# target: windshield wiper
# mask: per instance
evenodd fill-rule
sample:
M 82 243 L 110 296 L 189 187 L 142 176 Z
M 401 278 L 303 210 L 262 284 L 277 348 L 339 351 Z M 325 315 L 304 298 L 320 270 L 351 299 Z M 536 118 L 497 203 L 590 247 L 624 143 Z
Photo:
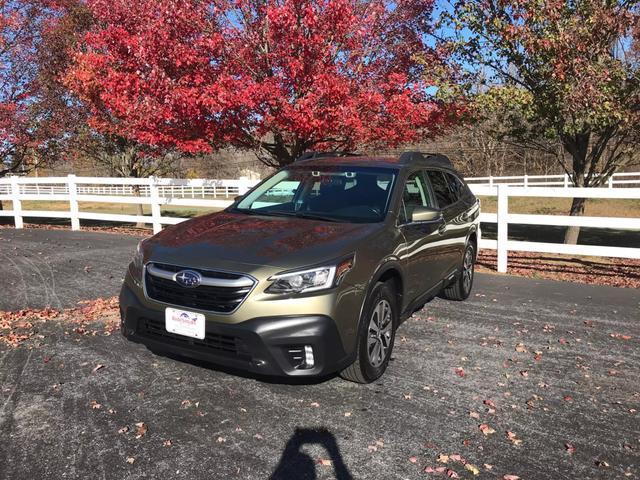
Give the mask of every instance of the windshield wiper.
M 344 222 L 341 220 L 336 218 L 323 215 L 305 212 L 295 212 L 273 211 L 264 211 L 264 212 L 252 209 L 234 209 L 234 211 L 241 213 L 245 213 L 251 215 L 271 216 L 280 217 L 284 217 L 301 218 L 317 220 L 331 222 Z
M 312 219 L 330 222 L 343 222 L 343 220 L 338 219 L 334 217 L 325 216 L 325 215 L 311 213 L 305 212 L 295 212 L 294 216 L 299 218 Z

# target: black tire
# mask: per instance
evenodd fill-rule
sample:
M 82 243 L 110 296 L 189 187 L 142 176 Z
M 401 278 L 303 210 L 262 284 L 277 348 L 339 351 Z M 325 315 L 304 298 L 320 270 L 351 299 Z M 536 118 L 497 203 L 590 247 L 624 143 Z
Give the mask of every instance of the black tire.
M 381 377 L 387 368 L 394 344 L 395 332 L 398 322 L 398 307 L 397 296 L 392 284 L 388 282 L 376 284 L 368 298 L 360 322 L 357 345 L 357 353 L 355 362 L 340 373 L 341 377 L 347 380 L 358 383 L 370 383 Z M 389 308 L 389 324 L 385 321 L 387 317 L 385 303 Z M 378 329 L 379 334 L 370 328 L 375 324 L 373 328 L 382 327 Z M 376 317 L 380 323 L 375 322 Z M 386 350 L 383 349 L 386 343 Z
M 462 261 L 462 264 L 454 282 L 447 287 L 445 287 L 440 295 L 441 297 L 449 300 L 460 301 L 466 300 L 469 296 L 473 286 L 475 258 L 475 246 L 471 243 L 466 246 Z

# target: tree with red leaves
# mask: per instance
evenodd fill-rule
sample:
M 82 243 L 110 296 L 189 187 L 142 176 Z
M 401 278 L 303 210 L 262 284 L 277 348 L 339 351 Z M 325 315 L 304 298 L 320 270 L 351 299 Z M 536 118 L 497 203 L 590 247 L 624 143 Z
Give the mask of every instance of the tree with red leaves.
M 11 173 L 26 172 L 57 156 L 65 129 L 70 125 L 69 106 L 65 99 L 62 86 L 56 79 L 59 73 L 51 48 L 59 39 L 56 33 L 62 19 L 78 4 L 78 0 L 0 0 L 0 177 Z
M 306 149 L 353 150 L 362 146 L 377 147 L 392 146 L 436 134 L 455 117 L 455 109 L 436 100 L 427 92 L 445 63 L 441 53 L 427 46 L 424 40 L 431 27 L 432 0 L 225 0 L 212 1 L 190 0 L 88 0 L 96 23 L 75 53 L 75 66 L 67 73 L 68 84 L 92 110 L 91 125 L 103 133 L 116 134 L 146 144 L 177 148 L 196 154 L 229 145 L 257 151 L 260 159 L 272 166 L 289 164 Z

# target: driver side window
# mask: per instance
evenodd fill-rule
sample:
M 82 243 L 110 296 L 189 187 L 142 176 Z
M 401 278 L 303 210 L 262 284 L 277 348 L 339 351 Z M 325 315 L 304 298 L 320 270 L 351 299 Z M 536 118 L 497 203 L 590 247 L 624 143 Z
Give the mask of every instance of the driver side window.
M 413 212 L 416 207 L 433 207 L 433 206 L 425 180 L 421 171 L 413 173 L 408 177 L 404 187 L 402 204 L 399 218 L 401 224 L 410 223 Z

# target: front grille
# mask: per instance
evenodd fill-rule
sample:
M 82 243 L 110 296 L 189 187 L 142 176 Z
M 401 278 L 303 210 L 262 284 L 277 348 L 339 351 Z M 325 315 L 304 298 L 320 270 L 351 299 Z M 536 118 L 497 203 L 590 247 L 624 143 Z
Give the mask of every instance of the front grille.
M 145 318 L 140 318 L 138 326 L 138 334 L 142 336 L 162 341 L 167 343 L 222 355 L 235 357 L 246 360 L 250 360 L 250 356 L 247 348 L 244 342 L 238 337 L 233 336 L 216 334 L 211 332 L 205 332 L 205 339 L 197 339 L 183 336 L 168 332 L 163 321 Z
M 145 284 L 148 297 L 153 300 L 172 305 L 220 313 L 231 313 L 241 304 L 254 286 L 219 286 L 201 285 L 195 288 L 187 288 L 180 285 L 173 280 L 153 275 L 146 271 L 145 276 Z M 245 275 L 189 268 L 201 274 L 203 278 L 225 280 L 231 280 L 248 279 Z M 153 263 L 152 266 L 169 273 L 176 273 L 185 268 L 165 264 Z

